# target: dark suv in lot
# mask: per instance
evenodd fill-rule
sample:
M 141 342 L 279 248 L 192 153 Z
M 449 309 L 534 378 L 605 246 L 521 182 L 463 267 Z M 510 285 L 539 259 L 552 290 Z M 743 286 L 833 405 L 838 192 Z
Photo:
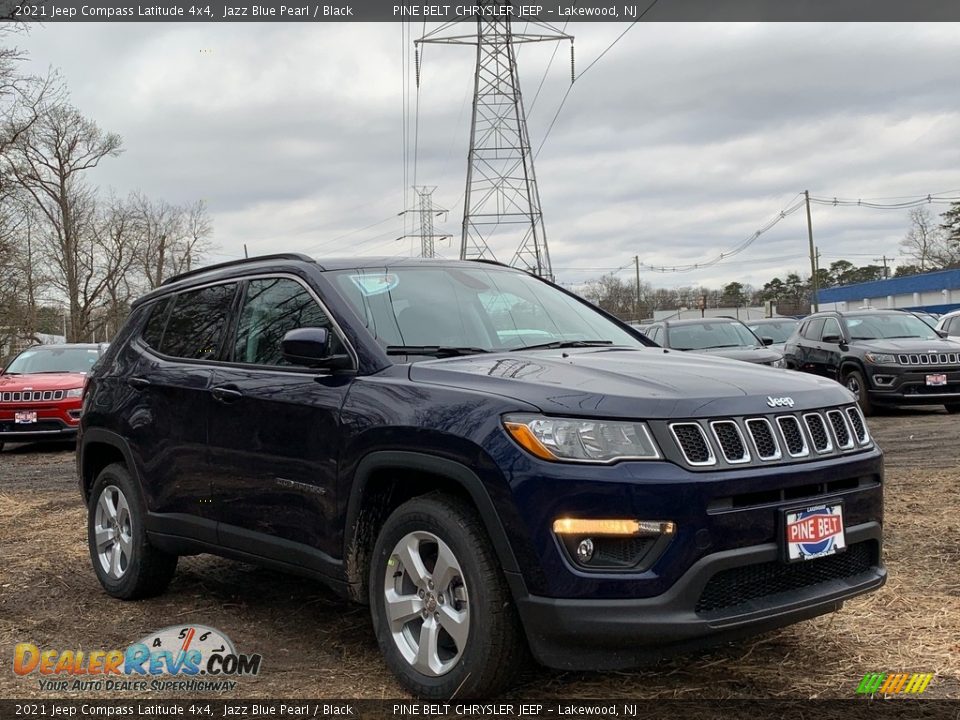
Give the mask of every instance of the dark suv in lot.
M 945 337 L 922 320 L 911 313 L 894 310 L 863 310 L 843 312 L 832 311 L 808 315 L 785 345 L 784 355 L 790 367 L 834 379 L 844 384 L 857 398 L 864 413 L 870 415 L 876 405 L 918 405 L 943 404 L 950 413 L 960 412 L 960 343 Z
M 156 594 L 168 586 L 180 555 L 213 553 L 318 578 L 352 600 L 369 604 L 376 636 L 387 663 L 409 690 L 424 697 L 488 696 L 512 681 L 528 654 L 555 668 L 621 668 L 671 652 L 774 628 L 839 609 L 846 599 L 881 586 L 882 456 L 848 390 L 823 378 L 655 348 L 634 330 L 546 280 L 494 263 L 369 258 L 320 262 L 301 255 L 278 255 L 221 265 L 182 275 L 141 299 L 87 384 L 78 455 L 80 485 L 89 509 L 88 536 L 93 568 L 107 593 L 126 600 Z

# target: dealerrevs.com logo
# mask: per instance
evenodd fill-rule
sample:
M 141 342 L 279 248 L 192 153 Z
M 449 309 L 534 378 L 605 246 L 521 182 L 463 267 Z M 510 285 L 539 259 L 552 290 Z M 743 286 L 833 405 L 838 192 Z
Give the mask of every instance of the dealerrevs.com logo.
M 170 626 L 147 636 L 123 650 L 97 651 L 44 649 L 30 643 L 19 643 L 14 650 L 13 670 L 19 676 L 38 676 L 39 688 L 45 691 L 98 691 L 141 692 L 147 690 L 216 691 L 234 690 L 238 683 L 232 678 L 257 675 L 260 670 L 261 654 L 238 654 L 232 642 L 223 632 L 207 626 L 193 625 L 189 626 Z

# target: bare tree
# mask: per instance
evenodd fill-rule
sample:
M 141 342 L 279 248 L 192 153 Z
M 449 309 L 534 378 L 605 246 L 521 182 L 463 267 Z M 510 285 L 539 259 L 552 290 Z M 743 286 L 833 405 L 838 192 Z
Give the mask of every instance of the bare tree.
M 937 223 L 927 208 L 919 207 L 909 210 L 910 228 L 901 243 L 901 247 L 905 256 L 909 258 L 919 267 L 921 272 L 938 269 L 949 266 L 957 261 L 956 253 L 949 247 L 943 230 Z
M 32 200 L 44 222 L 39 245 L 51 269 L 52 283 L 66 298 L 69 315 L 68 341 L 89 340 L 91 315 L 106 285 L 105 269 L 97 252 L 95 224 L 97 220 L 95 192 L 84 180 L 84 172 L 96 167 L 105 157 L 116 157 L 122 152 L 119 135 L 104 132 L 71 105 L 46 106 L 28 132 L 23 133 L 9 150 L 6 165 L 12 175 Z
M 199 201 L 188 206 L 178 206 L 162 201 L 154 201 L 139 193 L 135 193 L 130 200 L 140 238 L 137 265 L 145 280 L 148 289 L 156 288 L 167 278 L 190 269 L 211 249 L 212 226 L 204 201 Z

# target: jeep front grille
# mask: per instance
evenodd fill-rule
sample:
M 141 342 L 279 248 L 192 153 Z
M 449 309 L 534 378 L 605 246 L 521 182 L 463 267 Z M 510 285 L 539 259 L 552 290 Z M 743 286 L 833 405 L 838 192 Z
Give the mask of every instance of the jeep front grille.
M 58 390 L 54 391 L 7 391 L 0 393 L 0 402 L 7 403 L 19 403 L 53 401 L 63 400 L 64 394 L 64 390 Z
M 898 360 L 901 365 L 952 365 L 960 363 L 960 354 L 956 353 L 927 353 L 915 354 L 902 354 L 898 355 Z
M 683 464 L 699 470 L 748 465 L 765 465 L 823 459 L 866 449 L 872 445 L 867 426 L 859 409 L 853 405 L 800 412 L 785 412 L 757 417 L 734 417 L 679 421 L 653 425 L 661 428 L 660 432 L 670 431 L 666 437 L 673 441 L 673 448 L 666 442 L 666 455 Z

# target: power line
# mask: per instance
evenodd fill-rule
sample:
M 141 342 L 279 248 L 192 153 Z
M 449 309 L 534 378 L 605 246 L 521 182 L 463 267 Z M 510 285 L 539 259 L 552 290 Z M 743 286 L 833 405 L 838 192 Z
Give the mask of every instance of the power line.
M 538 157 L 552 130 L 576 82 L 613 48 L 635 25 L 639 23 L 652 8 L 656 5 L 659 0 L 653 0 L 639 16 L 637 20 L 633 22 L 612 42 L 582 71 L 573 78 L 573 82 L 569 85 L 553 117 L 537 150 L 534 154 L 534 158 Z

